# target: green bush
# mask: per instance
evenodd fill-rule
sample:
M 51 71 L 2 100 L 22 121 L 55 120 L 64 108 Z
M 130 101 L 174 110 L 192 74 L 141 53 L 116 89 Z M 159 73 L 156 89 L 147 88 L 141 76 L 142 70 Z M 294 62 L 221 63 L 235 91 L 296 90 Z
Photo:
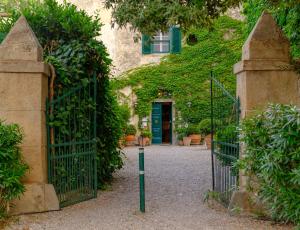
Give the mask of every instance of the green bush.
M 242 124 L 241 128 L 242 134 L 242 139 L 245 143 L 246 147 L 245 157 L 239 161 L 239 166 L 245 170 L 246 175 L 253 178 L 258 181 L 258 186 L 249 185 L 249 188 L 258 194 L 261 199 L 266 205 L 273 219 L 279 221 L 291 222 L 300 225 L 300 110 L 294 106 L 274 104 L 268 107 L 267 110 L 251 118 L 246 119 Z
M 6 212 L 7 204 L 12 200 L 18 198 L 25 190 L 24 186 L 21 182 L 21 178 L 24 176 L 26 171 L 28 167 L 23 161 L 20 150 L 19 145 L 21 144 L 23 135 L 19 126 L 15 124 L 6 124 L 0 120 L 0 219 L 6 216 Z
M 177 140 L 180 141 L 184 140 L 183 139 L 186 135 L 182 133 L 179 133 L 177 136 Z
M 211 133 L 211 120 L 209 117 L 208 119 L 204 119 L 199 123 L 199 127 L 201 134 L 205 136 Z
M 126 135 L 136 135 L 137 131 L 136 127 L 135 126 L 130 124 L 130 125 L 127 126 L 126 130 L 125 134 L 126 132 Z
M 94 17 L 88 16 L 86 12 L 77 9 L 76 6 L 68 3 L 59 4 L 54 0 L 47 0 L 43 1 L 35 0 L 13 0 L 3 7 L 11 16 L 8 20 L 0 17 L 0 33 L 8 33 L 11 28 L 22 13 L 26 18 L 36 35 L 44 50 L 44 59 L 55 67 L 57 77 L 54 83 L 54 88 L 55 96 L 58 96 L 72 88 L 89 81 L 93 75 L 97 76 L 99 89 L 97 93 L 97 134 L 98 146 L 97 161 L 98 185 L 101 186 L 112 178 L 112 173 L 117 169 L 122 168 L 122 160 L 120 151 L 118 149 L 119 140 L 122 134 L 121 117 L 117 102 L 110 85 L 109 76 L 111 61 L 108 56 L 106 48 L 101 41 L 95 39 L 100 35 L 100 31 L 102 26 L 98 16 Z M 55 122 L 55 117 L 53 124 L 64 125 L 64 122 Z M 77 136 L 83 135 L 79 130 Z
M 200 129 L 198 124 L 190 124 L 187 129 L 187 135 L 198 134 L 200 134 Z
M 122 104 L 124 105 L 120 105 L 118 109 L 118 116 L 120 121 L 122 132 L 122 136 L 124 136 L 126 131 L 127 125 L 129 121 L 130 117 L 130 110 L 127 104 Z
M 228 124 L 228 125 L 224 127 L 220 126 L 216 129 L 215 140 L 219 142 L 221 142 L 221 144 L 217 144 L 218 147 L 221 154 L 217 156 L 218 160 L 220 160 L 221 164 L 224 165 L 229 166 L 233 166 L 233 165 L 239 157 L 239 149 L 235 147 L 224 144 L 222 143 L 226 143 L 237 144 L 238 142 L 238 129 L 237 125 L 233 124 Z
M 145 137 L 152 138 L 152 133 L 149 131 L 151 130 L 145 129 L 141 131 L 141 136 Z

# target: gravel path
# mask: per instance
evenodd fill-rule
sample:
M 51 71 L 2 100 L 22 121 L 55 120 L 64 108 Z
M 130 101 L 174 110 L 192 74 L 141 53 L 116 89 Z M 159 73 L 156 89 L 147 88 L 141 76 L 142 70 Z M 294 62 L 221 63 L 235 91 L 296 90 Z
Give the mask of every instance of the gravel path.
M 89 229 L 127 229 L 131 230 L 140 229 L 146 230 L 155 229 L 187 230 L 198 229 L 291 229 L 285 226 L 275 226 L 268 222 L 256 220 L 250 218 L 231 216 L 223 209 L 211 209 L 207 204 L 202 202 L 203 196 L 207 190 L 211 188 L 211 173 L 210 156 L 209 152 L 200 147 L 151 146 L 145 149 L 146 196 L 146 214 L 139 213 L 138 173 L 137 158 L 138 148 L 133 147 L 125 149 L 126 155 L 126 163 L 124 168 L 115 175 L 115 179 L 111 188 L 107 191 L 99 192 L 98 198 L 65 208 L 62 211 L 39 214 L 21 216 L 17 223 L 6 229 L 25 229 L 23 230 L 58 229 L 82 230 Z

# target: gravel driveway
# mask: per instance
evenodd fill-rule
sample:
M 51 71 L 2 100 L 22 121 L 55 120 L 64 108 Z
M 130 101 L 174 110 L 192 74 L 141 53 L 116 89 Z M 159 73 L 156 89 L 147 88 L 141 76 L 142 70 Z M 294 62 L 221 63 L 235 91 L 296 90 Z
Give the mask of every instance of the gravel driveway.
M 133 147 L 125 149 L 126 155 L 126 160 L 125 167 L 115 175 L 115 179 L 111 188 L 107 191 L 100 191 L 97 199 L 90 200 L 82 203 L 65 208 L 62 211 L 39 214 L 21 216 L 17 223 L 6 229 L 25 229 L 23 230 L 58 229 L 82 230 L 89 229 L 127 229 L 131 230 L 138 229 L 144 230 L 153 229 L 189 230 L 194 229 L 288 229 L 289 227 L 273 225 L 269 222 L 261 221 L 245 217 L 230 216 L 224 209 L 211 209 L 207 204 L 202 202 L 203 196 L 207 190 L 211 188 L 211 175 L 210 152 L 200 147 L 154 146 L 145 148 L 146 213 L 142 215 L 139 211 L 138 170 L 138 148 Z

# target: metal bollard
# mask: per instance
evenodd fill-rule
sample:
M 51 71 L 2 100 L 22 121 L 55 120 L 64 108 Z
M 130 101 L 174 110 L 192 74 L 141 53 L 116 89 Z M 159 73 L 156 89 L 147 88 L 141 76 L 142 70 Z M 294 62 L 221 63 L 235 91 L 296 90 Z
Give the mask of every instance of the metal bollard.
M 144 148 L 139 148 L 139 175 L 140 193 L 140 211 L 144 213 L 145 211 L 145 182 L 144 178 L 145 174 L 144 169 Z

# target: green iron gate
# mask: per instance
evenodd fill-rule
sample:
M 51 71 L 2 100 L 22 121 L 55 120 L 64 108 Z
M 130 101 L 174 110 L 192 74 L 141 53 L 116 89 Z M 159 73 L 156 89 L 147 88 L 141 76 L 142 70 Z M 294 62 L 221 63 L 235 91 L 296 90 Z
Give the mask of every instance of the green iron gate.
M 211 74 L 211 119 L 212 147 L 211 151 L 212 161 L 212 174 L 213 190 L 219 194 L 222 202 L 226 205 L 228 205 L 230 201 L 232 193 L 238 185 L 238 170 L 234 167 L 234 163 L 239 159 L 239 146 L 238 133 L 239 115 L 240 111 L 239 106 L 239 100 L 228 91 L 225 88 L 223 84 L 221 83 Z
M 95 76 L 87 82 L 83 83 L 79 86 L 61 94 L 46 103 L 47 119 L 48 169 L 48 177 L 49 183 L 53 184 L 57 194 L 61 207 L 63 207 L 96 197 L 97 193 L 96 149 L 96 103 L 97 81 Z

